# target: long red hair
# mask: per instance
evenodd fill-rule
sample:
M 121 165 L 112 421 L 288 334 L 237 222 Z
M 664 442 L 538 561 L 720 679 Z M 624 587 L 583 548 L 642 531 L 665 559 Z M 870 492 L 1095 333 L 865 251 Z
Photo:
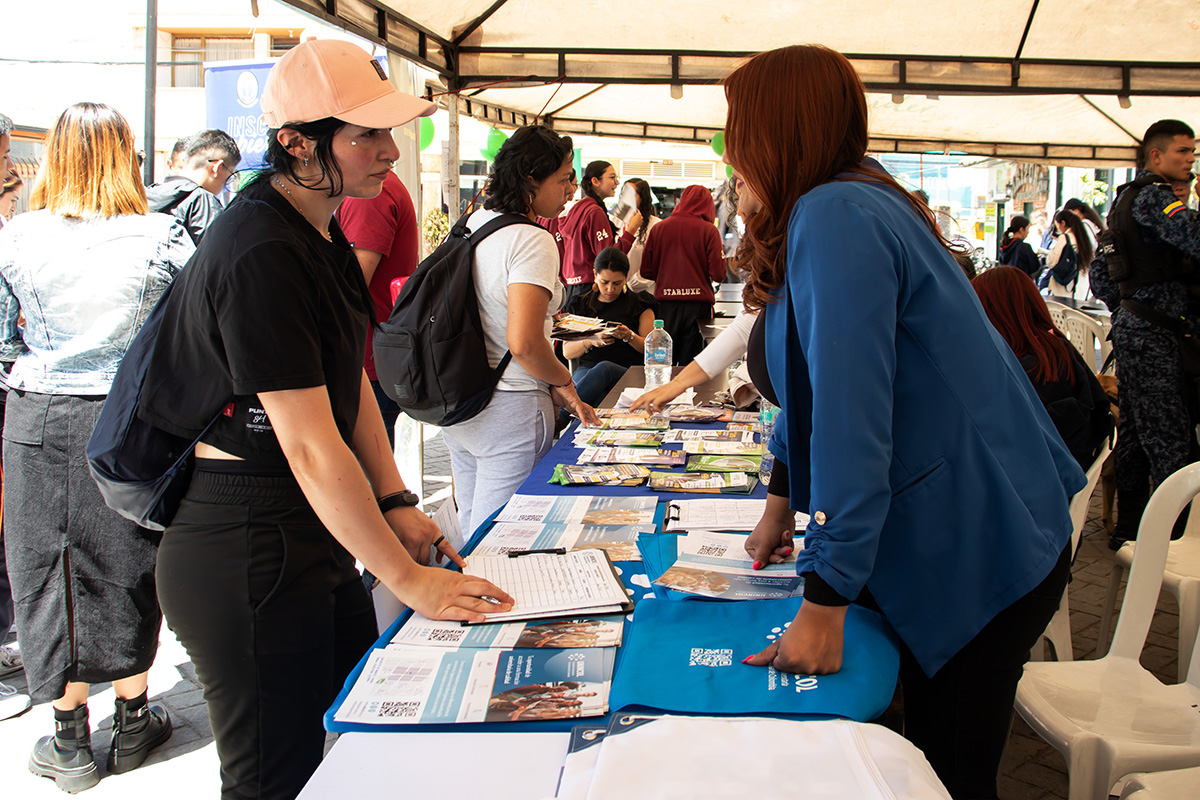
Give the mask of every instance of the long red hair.
M 971 282 L 990 321 L 1019 358 L 1032 354 L 1036 363 L 1027 371 L 1032 381 L 1039 384 L 1053 381 L 1065 372 L 1073 386 L 1077 380 L 1070 352 L 1071 344 L 1053 323 L 1045 302 L 1026 273 L 1013 266 L 999 266 L 980 273 Z
M 868 142 L 868 114 L 864 85 L 850 62 L 840 53 L 817 45 L 797 45 L 761 53 L 730 74 L 724 81 L 728 110 L 725 132 L 726 158 L 763 207 L 746 221 L 746 233 L 734 265 L 747 275 L 743 298 L 747 308 L 762 308 L 769 300 L 769 292 L 783 283 L 786 267 L 785 236 L 792 207 L 802 195 L 846 172 L 853 175 L 847 179 L 885 184 L 906 197 L 934 235 L 946 246 L 930 209 L 886 174 L 863 166 Z

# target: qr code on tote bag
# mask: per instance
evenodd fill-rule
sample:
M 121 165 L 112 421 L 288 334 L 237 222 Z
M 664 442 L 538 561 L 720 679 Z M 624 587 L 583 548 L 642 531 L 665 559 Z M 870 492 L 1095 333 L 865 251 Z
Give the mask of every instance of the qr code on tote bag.
M 733 649 L 692 648 L 690 653 L 689 666 L 716 667 L 732 666 L 733 661 Z

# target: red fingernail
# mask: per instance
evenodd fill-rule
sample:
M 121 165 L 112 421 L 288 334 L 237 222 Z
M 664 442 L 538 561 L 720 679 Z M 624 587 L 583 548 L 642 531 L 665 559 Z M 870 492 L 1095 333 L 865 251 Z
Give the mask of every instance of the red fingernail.
M 753 656 L 747 656 L 746 658 L 742 660 L 741 664 L 746 664 L 750 661 Z
M 760 560 L 755 560 L 752 565 L 752 569 L 759 570 L 763 568 L 763 564 Z
M 789 547 L 788 547 L 784 549 L 783 554 L 785 556 L 790 555 L 792 552 L 793 548 Z

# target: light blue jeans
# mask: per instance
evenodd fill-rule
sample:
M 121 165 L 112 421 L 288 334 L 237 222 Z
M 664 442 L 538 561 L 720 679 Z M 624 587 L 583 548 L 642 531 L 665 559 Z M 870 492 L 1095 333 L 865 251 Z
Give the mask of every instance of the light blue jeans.
M 451 458 L 455 497 L 459 510 L 459 520 L 464 537 L 468 539 L 487 518 L 509 500 L 534 467 L 549 450 L 553 442 L 553 406 L 548 390 L 532 391 L 496 391 L 488 406 L 475 417 L 442 430 Z

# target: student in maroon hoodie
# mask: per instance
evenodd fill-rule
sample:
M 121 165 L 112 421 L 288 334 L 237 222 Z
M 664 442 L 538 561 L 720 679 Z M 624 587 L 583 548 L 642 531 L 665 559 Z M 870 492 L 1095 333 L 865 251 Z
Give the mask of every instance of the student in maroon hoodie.
M 693 185 L 686 188 L 670 216 L 649 231 L 640 268 L 642 277 L 655 281 L 655 297 L 659 302 L 659 317 L 672 338 L 675 365 L 687 365 L 705 348 L 698 321 L 711 318 L 715 296 L 712 283 L 721 281 L 725 275 L 725 263 L 721 239 L 714 224 L 715 206 L 709 191 L 701 186 Z
M 564 307 L 576 296 L 584 294 L 592 288 L 595 258 L 607 247 L 618 246 L 624 254 L 629 252 L 642 222 L 642 215 L 636 211 L 630 219 L 623 234 L 618 239 L 616 230 L 609 220 L 603 201 L 613 196 L 620 183 L 617 174 L 610 162 L 592 161 L 584 170 L 581 183 L 582 197 L 561 221 L 560 230 L 566 245 L 565 257 L 562 263 L 561 278 L 566 288 Z

